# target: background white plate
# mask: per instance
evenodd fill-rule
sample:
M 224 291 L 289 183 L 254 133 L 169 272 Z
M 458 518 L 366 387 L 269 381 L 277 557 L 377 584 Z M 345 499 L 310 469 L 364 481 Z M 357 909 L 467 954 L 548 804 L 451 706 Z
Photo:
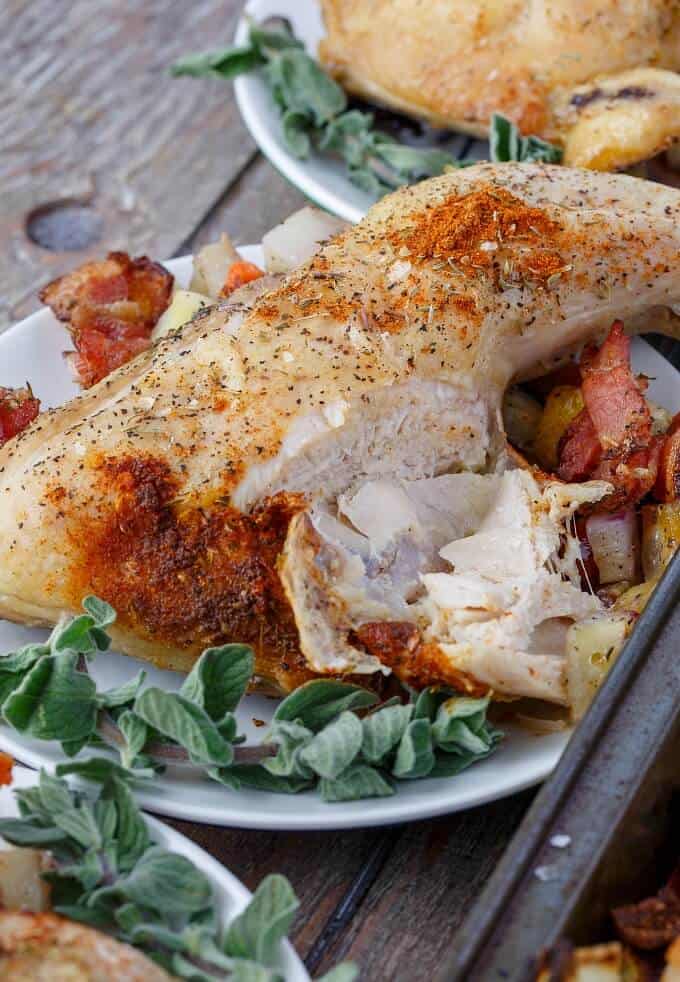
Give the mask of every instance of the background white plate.
M 237 78 L 234 84 L 236 97 L 243 119 L 260 149 L 284 176 L 317 204 L 351 222 L 357 222 L 377 199 L 354 185 L 347 176 L 344 163 L 329 156 L 312 154 L 305 161 L 294 157 L 287 148 L 283 140 L 280 115 L 273 102 L 269 89 L 260 75 L 256 72 Z M 308 53 L 315 57 L 319 40 L 325 35 L 318 0 L 249 0 L 244 7 L 244 17 L 238 24 L 234 43 L 243 44 L 247 41 L 248 26 L 245 15 L 259 22 L 273 15 L 285 16 L 291 23 L 296 36 L 305 43 Z M 488 156 L 486 142 L 470 141 L 467 137 L 452 133 L 448 141 L 436 143 L 437 147 L 448 150 L 455 156 L 465 155 L 476 159 Z
M 537 736 L 518 728 L 505 727 L 507 738 L 493 756 L 453 778 L 401 782 L 395 797 L 326 805 L 313 791 L 291 796 L 254 791 L 233 791 L 206 779 L 188 777 L 180 772 L 167 773 L 155 782 L 152 790 L 137 792 L 144 808 L 161 814 L 217 825 L 264 829 L 329 829 L 398 823 L 453 812 L 500 798 L 543 780 L 556 765 L 569 737 L 566 733 Z M 29 379 L 44 408 L 59 405 L 78 392 L 60 355 L 70 344 L 68 333 L 45 308 L 0 335 L 0 386 L 17 386 Z M 680 390 L 676 369 L 644 341 L 636 340 L 633 346 L 635 368 L 651 377 L 650 397 L 675 413 L 680 410 Z M 90 668 L 99 685 L 106 688 L 119 684 L 144 667 L 151 683 L 178 690 L 182 680 L 180 674 L 162 671 L 125 656 L 109 653 L 99 655 Z M 35 741 L 15 732 L 6 724 L 0 724 L 0 746 L 24 763 L 51 768 L 64 757 L 58 744 Z M 276 701 L 249 695 L 238 709 L 240 728 L 252 742 L 260 742 L 263 731 L 254 726 L 253 719 L 271 721 Z M 44 639 L 46 631 L 26 628 L 0 620 L 0 653 L 4 653 L 30 641 Z M 191 257 L 185 257 L 166 263 L 183 286 L 191 276 Z M 262 264 L 261 248 L 251 246 L 240 249 L 246 259 Z
M 252 897 L 251 892 L 230 872 L 215 859 L 186 837 L 153 817 L 145 816 L 154 842 L 175 853 L 182 855 L 194 863 L 209 879 L 213 887 L 217 907 L 222 924 L 226 924 L 242 911 Z M 13 792 L 13 788 L 29 788 L 38 785 L 38 775 L 36 771 L 14 765 L 12 787 L 0 787 L 0 818 L 14 817 L 19 815 Z M 286 982 L 309 982 L 310 978 L 302 962 L 289 942 L 285 941 L 281 947 L 279 967 L 285 976 Z

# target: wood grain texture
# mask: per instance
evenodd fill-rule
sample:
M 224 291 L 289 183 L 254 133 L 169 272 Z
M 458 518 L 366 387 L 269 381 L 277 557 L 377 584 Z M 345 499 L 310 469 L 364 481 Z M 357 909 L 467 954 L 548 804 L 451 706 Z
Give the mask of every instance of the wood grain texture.
M 409 982 L 434 978 L 451 943 L 453 936 L 508 844 L 531 801 L 534 791 L 529 791 L 490 805 L 448 817 L 405 827 L 395 842 L 388 858 L 352 921 L 328 942 L 313 968 L 321 974 L 341 960 L 351 959 L 361 966 L 363 979 Z
M 303 194 L 278 173 L 264 157 L 258 156 L 239 177 L 193 235 L 182 247 L 183 252 L 194 252 L 203 244 L 217 240 L 222 232 L 226 232 L 236 245 L 259 243 L 264 234 L 295 211 L 309 203 Z
M 366 880 L 366 870 L 374 872 L 367 884 L 368 889 L 379 871 L 375 858 L 383 856 L 389 833 L 379 830 L 365 830 L 323 833 L 258 832 L 236 829 L 217 829 L 192 823 L 167 821 L 179 831 L 188 836 L 213 855 L 253 890 L 267 873 L 278 872 L 285 874 L 293 884 L 301 904 L 291 935 L 300 957 L 306 958 L 333 918 L 334 913 L 357 881 Z
M 3 257 L 3 286 L 0 301 L 0 328 L 37 308 L 36 292 L 43 283 L 106 248 L 122 248 L 160 258 L 173 255 L 256 152 L 241 120 L 229 84 L 216 80 L 171 79 L 167 69 L 179 55 L 230 42 L 242 0 L 192 0 L 186 3 L 148 0 L 3 0 L 0 45 L 3 79 L 0 97 L 0 250 Z M 71 199 L 89 202 L 104 217 L 103 241 L 87 250 L 55 254 L 36 245 L 26 236 L 25 223 L 31 212 L 43 204 Z

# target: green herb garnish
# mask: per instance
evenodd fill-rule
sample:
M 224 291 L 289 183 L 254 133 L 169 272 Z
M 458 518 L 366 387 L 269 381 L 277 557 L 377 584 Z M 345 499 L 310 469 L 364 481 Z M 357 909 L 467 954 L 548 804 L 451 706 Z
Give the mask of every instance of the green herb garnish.
M 207 982 L 284 982 L 277 968 L 280 944 L 289 931 L 299 903 L 291 884 L 281 875 L 270 875 L 260 884 L 248 906 L 225 927 L 218 918 L 212 886 L 206 875 L 185 857 L 156 845 L 126 782 L 113 764 L 107 774 L 101 773 L 101 787 L 96 797 L 74 790 L 64 780 L 41 771 L 38 787 L 15 791 L 21 818 L 0 819 L 0 835 L 17 847 L 49 848 L 52 862 L 45 878 L 50 882 L 52 906 L 57 913 L 106 932 L 121 941 L 135 946 L 177 978 Z M 358 973 L 354 965 L 345 962 L 324 978 L 329 982 L 353 982 Z
M 75 774 L 94 782 L 147 782 L 166 763 L 189 763 L 232 789 L 249 788 L 289 794 L 316 788 L 324 801 L 335 802 L 395 794 L 399 781 L 432 776 L 452 776 L 491 753 L 501 737 L 486 721 L 487 699 L 471 699 L 438 687 L 424 690 L 405 705 L 394 699 L 379 706 L 377 695 L 356 685 L 321 678 L 303 685 L 279 704 L 263 745 L 243 748 L 234 711 L 244 696 L 255 666 L 252 648 L 237 643 L 208 649 L 202 654 L 176 694 L 144 683 L 144 672 L 116 689 L 99 693 L 87 670 L 87 661 L 111 645 L 106 629 L 116 618 L 112 607 L 90 596 L 83 603 L 85 614 L 60 621 L 44 644 L 31 645 L 0 658 L 0 713 L 18 731 L 39 739 L 60 741 L 65 754 L 72 756 L 85 747 L 112 747 L 118 751 L 119 762 L 100 756 L 58 765 L 59 774 Z
M 516 125 L 500 114 L 494 113 L 491 119 L 489 135 L 491 162 L 506 162 L 510 161 L 560 163 L 563 155 L 562 149 L 535 136 L 522 137 Z
M 374 117 L 371 113 L 349 108 L 346 93 L 304 50 L 304 46 L 283 23 L 274 30 L 250 23 L 248 44 L 185 57 L 171 67 L 176 76 L 216 77 L 228 80 L 260 69 L 281 115 L 283 137 L 288 150 L 297 158 L 306 159 L 312 151 L 332 153 L 345 162 L 350 180 L 367 192 L 378 197 L 402 185 L 470 164 L 475 161 L 461 160 L 440 149 L 416 148 L 401 144 L 389 135 L 374 128 Z M 490 126 L 491 160 L 496 161 L 535 161 L 560 162 L 562 154 L 560 149 L 534 136 L 523 138 L 509 120 L 495 113 Z

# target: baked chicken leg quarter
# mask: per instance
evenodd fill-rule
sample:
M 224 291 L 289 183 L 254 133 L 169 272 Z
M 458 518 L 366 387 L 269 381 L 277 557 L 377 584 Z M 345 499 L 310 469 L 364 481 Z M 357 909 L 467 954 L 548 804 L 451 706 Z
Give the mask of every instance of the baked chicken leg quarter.
M 525 134 L 534 133 L 564 146 L 566 164 L 604 170 L 624 168 L 655 156 L 680 137 L 680 6 L 673 0 L 427 0 L 321 0 L 327 35 L 318 49 L 324 65 L 353 93 L 439 125 L 486 136 L 490 117 L 495 110 L 513 119 Z
M 307 263 L 257 300 L 232 300 L 212 308 L 63 408 L 46 413 L 0 452 L 0 617 L 48 625 L 92 592 L 114 604 L 119 614 L 114 638 L 121 650 L 167 667 L 186 670 L 205 646 L 233 639 L 254 645 L 259 684 L 284 693 L 315 673 L 362 675 L 368 684 L 390 672 L 415 685 L 442 682 L 508 697 L 526 694 L 565 702 L 562 649 L 564 625 L 592 614 L 600 601 L 580 589 L 568 519 L 580 503 L 599 500 L 611 487 L 600 481 L 576 485 L 538 481 L 529 470 L 512 468 L 499 410 L 508 382 L 540 371 L 622 318 L 628 330 L 676 331 L 680 298 L 680 192 L 629 177 L 535 165 L 478 165 L 401 190 L 377 204 L 362 222 L 329 242 Z

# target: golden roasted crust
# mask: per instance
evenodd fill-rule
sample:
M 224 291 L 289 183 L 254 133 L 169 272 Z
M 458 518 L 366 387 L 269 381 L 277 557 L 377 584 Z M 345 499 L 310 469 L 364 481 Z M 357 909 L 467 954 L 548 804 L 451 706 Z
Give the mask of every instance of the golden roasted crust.
M 481 444 L 470 427 L 457 437 L 447 424 L 429 462 L 413 450 L 403 427 L 365 432 L 359 424 L 384 418 L 384 394 L 411 393 L 394 411 L 423 412 L 423 385 L 443 390 L 441 405 L 459 413 L 461 392 L 493 414 L 511 377 L 608 328 L 614 311 L 639 327 L 658 327 L 658 311 L 678 303 L 677 277 L 679 194 L 659 185 L 555 167 L 479 165 L 401 190 L 380 202 L 361 224 L 324 246 L 319 255 L 247 311 L 218 306 L 63 408 L 42 414 L 31 427 L 0 450 L 0 616 L 52 624 L 64 610 L 76 612 L 85 593 L 96 592 L 120 610 L 114 640 L 119 649 L 169 668 L 187 670 L 205 645 L 246 640 L 256 648 L 256 672 L 272 688 L 287 691 L 310 676 L 299 650 L 297 630 L 281 585 L 278 562 L 292 517 L 323 495 L 339 471 L 340 480 L 331 497 L 366 478 L 367 447 L 372 474 L 392 476 L 390 454 L 405 443 L 409 452 L 401 473 L 417 478 L 467 463 L 445 457 L 456 438 L 467 447 Z M 300 430 L 322 444 L 350 432 L 319 477 L 316 457 L 301 454 Z M 546 275 L 539 259 L 556 253 L 564 273 Z M 493 259 L 464 266 L 463 256 L 486 257 L 485 242 Z M 306 467 L 294 473 L 284 467 L 301 456 Z M 446 256 L 435 255 L 439 237 Z
M 110 982 L 113 978 L 120 982 L 169 982 L 171 977 L 162 969 L 136 950 L 88 927 L 76 923 L 51 913 L 34 913 L 0 911 L 0 978 L 5 982 Z
M 605 170 L 620 169 L 657 154 L 680 136 L 680 10 L 674 0 L 554 0 L 530 4 L 523 0 L 431 0 L 425 11 L 419 0 L 321 0 L 327 32 L 318 49 L 323 64 L 349 91 L 407 114 L 484 137 L 492 112 L 499 112 L 516 122 L 523 134 L 533 133 L 565 145 L 567 164 Z

